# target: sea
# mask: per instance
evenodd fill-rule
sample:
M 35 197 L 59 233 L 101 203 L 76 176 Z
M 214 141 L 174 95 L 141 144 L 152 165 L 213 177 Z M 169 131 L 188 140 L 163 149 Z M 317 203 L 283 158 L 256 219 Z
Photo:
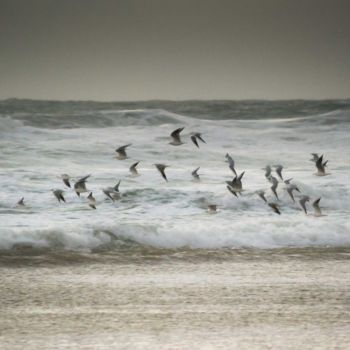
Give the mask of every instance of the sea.
M 298 100 L 270 101 L 252 100 L 100 102 L 90 101 L 46 101 L 7 99 L 0 102 L 0 349 L 321 349 L 350 349 L 350 100 Z M 227 188 L 227 183 L 235 177 L 226 160 L 226 153 L 234 159 L 237 175 L 242 174 L 242 192 L 234 196 Z M 300 192 L 294 191 L 295 202 L 288 195 L 285 184 L 275 172 L 275 165 L 283 165 L 282 176 L 296 185 Z M 316 153 L 326 161 L 326 176 L 314 176 L 317 170 L 310 153 Z M 266 165 L 272 166 L 272 175 L 279 179 L 276 199 L 265 175 Z M 87 191 L 79 196 L 74 192 L 74 183 L 88 174 Z M 119 183 L 120 197 L 113 201 L 102 191 Z M 180 147 L 171 145 L 171 132 L 182 127 Z M 256 194 L 264 189 L 267 201 L 279 205 L 280 216 Z M 126 160 L 116 159 L 116 149 L 128 143 Z M 154 165 L 159 163 L 167 165 L 165 181 Z M 305 213 L 298 202 L 303 195 L 310 196 Z M 322 216 L 316 216 L 312 204 L 319 197 Z M 190 137 L 198 131 L 205 142 L 198 141 L 198 148 Z M 61 189 L 66 202 L 59 202 L 52 192 Z M 132 177 L 129 168 L 136 162 L 140 176 Z M 91 193 L 96 198 L 96 209 L 90 207 L 87 197 Z M 71 188 L 62 183 L 61 174 L 70 175 Z M 199 166 L 200 181 L 195 181 L 190 173 Z M 217 205 L 216 213 L 208 212 L 208 205 Z M 16 205 L 23 198 L 25 206 Z

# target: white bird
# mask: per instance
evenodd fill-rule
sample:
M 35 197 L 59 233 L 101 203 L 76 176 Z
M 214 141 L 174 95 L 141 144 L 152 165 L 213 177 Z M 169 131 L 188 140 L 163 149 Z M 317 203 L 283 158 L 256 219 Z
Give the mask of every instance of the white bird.
M 192 142 L 197 146 L 198 149 L 199 147 L 199 145 L 197 139 L 198 139 L 204 143 L 206 143 L 204 139 L 202 138 L 201 133 L 195 132 L 197 133 L 192 133 L 191 138 Z

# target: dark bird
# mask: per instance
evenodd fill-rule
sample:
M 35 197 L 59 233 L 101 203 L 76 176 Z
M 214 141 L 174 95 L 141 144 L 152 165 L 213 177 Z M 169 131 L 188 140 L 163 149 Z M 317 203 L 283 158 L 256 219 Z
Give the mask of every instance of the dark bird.
M 307 213 L 306 202 L 309 202 L 310 200 L 309 196 L 305 195 L 304 195 L 300 198 L 299 203 L 305 213 L 306 215 Z
M 117 153 L 117 154 L 116 158 L 120 160 L 124 160 L 128 158 L 126 152 L 126 148 L 132 145 L 131 143 L 120 147 L 115 150 Z
M 63 195 L 64 191 L 59 189 L 55 189 L 57 190 L 52 190 L 54 195 L 60 204 L 61 201 L 66 202 L 66 201 Z
M 284 180 L 284 183 L 287 185 L 291 184 L 290 183 L 293 179 L 294 178 L 291 178 Z
M 293 194 L 294 189 L 295 190 L 300 193 L 300 191 L 296 185 L 294 184 L 289 184 L 286 188 L 286 190 L 289 195 L 293 201 L 294 203 L 295 201 Z
M 317 162 L 318 158 L 319 160 L 319 155 L 316 153 L 311 153 L 311 154 L 313 158 L 311 159 L 310 160 L 310 161 Z
M 242 178 L 245 172 L 242 172 L 239 176 L 235 176 L 235 178 L 231 181 L 226 181 L 227 185 L 232 189 L 231 193 L 235 192 L 236 193 L 241 193 L 243 190 L 242 182 Z
M 192 142 L 197 146 L 198 149 L 199 147 L 199 145 L 197 141 L 198 138 L 201 142 L 206 143 L 204 139 L 202 138 L 201 133 L 197 133 L 199 132 L 195 133 L 192 133 L 191 138 Z
M 170 135 L 172 139 L 172 140 L 169 144 L 176 146 L 183 144 L 180 137 L 180 133 L 183 131 L 184 127 L 180 128 L 179 128 L 173 131 Z
M 257 193 L 256 194 L 266 203 L 267 203 L 267 201 L 265 195 L 265 191 L 263 190 L 259 190 L 255 192 Z
M 281 213 L 279 209 L 279 207 L 276 203 L 270 202 L 268 204 L 273 210 L 276 214 L 281 215 Z
M 17 208 L 21 208 L 25 207 L 24 198 L 23 196 L 17 203 L 16 206 Z
M 320 176 L 324 176 L 329 175 L 325 170 L 325 166 L 327 165 L 328 161 L 328 160 L 324 162 L 323 159 L 323 155 L 321 155 L 316 162 L 315 166 L 316 164 L 317 172 L 313 175 Z
M 273 177 L 275 176 L 271 176 L 268 178 L 269 180 L 272 184 L 271 189 L 275 196 L 278 201 L 279 199 L 277 193 L 278 182 L 277 178 Z
M 160 173 L 164 180 L 165 179 L 168 183 L 168 180 L 165 173 L 165 168 L 169 167 L 168 166 L 168 165 L 157 163 L 158 164 L 154 164 L 157 169 Z
M 282 173 L 283 167 L 282 165 L 274 165 L 276 172 L 280 179 L 283 181 Z
M 230 185 L 227 185 L 226 187 L 230 193 L 237 197 L 238 197 L 237 193 L 234 191 Z
M 264 168 L 262 169 L 265 170 L 265 177 L 268 179 L 271 175 L 272 170 L 270 165 L 268 165 Z
M 200 181 L 200 177 L 198 173 L 198 170 L 201 168 L 199 167 L 198 167 L 194 170 L 193 170 L 191 174 L 195 182 L 196 180 L 197 182 Z

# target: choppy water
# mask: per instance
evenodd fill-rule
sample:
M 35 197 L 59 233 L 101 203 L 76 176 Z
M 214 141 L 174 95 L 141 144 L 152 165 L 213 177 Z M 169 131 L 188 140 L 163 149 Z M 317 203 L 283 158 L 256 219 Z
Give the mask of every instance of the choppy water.
M 1 217 L 0 248 L 5 251 L 20 247 L 58 250 L 92 251 L 98 249 L 111 249 L 118 253 L 122 247 L 182 248 L 236 248 L 249 247 L 258 248 L 324 246 L 337 246 L 346 247 L 350 245 L 349 195 L 350 145 L 350 101 L 235 101 L 106 103 L 86 102 L 48 102 L 17 100 L 8 100 L 0 102 L 0 181 L 1 185 L 0 212 Z M 303 193 L 314 199 L 321 196 L 321 206 L 326 216 L 318 218 L 302 213 L 298 204 L 292 202 L 280 183 L 279 190 L 282 216 L 275 215 L 254 193 L 258 189 L 267 189 L 268 195 L 273 199 L 262 169 L 267 164 L 283 164 L 285 177 L 292 177 Z M 75 178 L 89 174 L 88 186 L 98 201 L 96 211 L 87 206 L 85 193 L 80 199 L 56 177 L 65 172 Z M 235 159 L 237 172 L 245 171 L 243 181 L 244 195 L 236 199 L 227 191 L 225 181 L 233 178 L 224 157 L 227 152 Z M 323 154 L 329 159 L 328 170 L 332 175 L 324 177 L 314 177 L 315 165 L 309 160 L 311 151 Z M 102 188 L 114 185 L 119 179 L 122 198 L 113 204 L 102 192 Z M 176 127 L 185 127 L 183 134 L 184 145 L 177 147 L 169 145 L 169 135 Z M 130 158 L 123 161 L 115 159 L 115 148 L 128 143 L 132 143 L 128 153 Z M 207 144 L 201 144 L 198 150 L 192 143 L 188 135 L 194 131 L 202 132 Z M 168 184 L 162 179 L 152 164 L 163 162 L 170 166 L 167 170 Z M 50 190 L 59 188 L 65 190 L 67 204 L 58 204 Z M 139 167 L 140 177 L 130 179 L 128 169 L 134 161 L 141 161 Z M 191 181 L 191 171 L 199 166 L 202 180 L 199 184 Z M 211 203 L 218 204 L 218 214 L 209 216 L 205 209 Z M 23 196 L 27 209 L 15 209 L 15 204 Z
M 111 103 L 8 100 L 0 103 L 0 349 L 266 349 L 348 349 L 350 341 L 349 290 L 350 219 L 349 178 L 350 164 L 350 101 L 200 101 L 176 102 L 164 101 Z M 321 207 L 326 216 L 315 217 L 310 204 L 308 216 L 289 197 L 280 183 L 278 190 L 282 215 L 276 215 L 254 192 L 265 188 L 269 198 L 273 198 L 262 168 L 268 164 L 283 164 L 285 178 L 292 177 L 303 193 L 314 199 L 321 196 Z M 97 210 L 88 207 L 85 193 L 80 198 L 57 177 L 66 172 L 74 178 L 91 174 L 87 186 L 97 199 Z M 225 160 L 227 151 L 235 159 L 237 172 L 246 171 L 243 180 L 244 194 L 237 199 L 227 191 L 225 181 L 233 179 Z M 324 177 L 314 177 L 315 166 L 309 159 L 312 152 L 324 154 L 331 174 Z M 102 188 L 115 185 L 120 179 L 122 198 L 113 203 L 102 194 Z M 185 127 L 183 134 L 184 145 L 177 147 L 169 145 L 169 134 L 177 127 Z M 188 137 L 192 131 L 201 131 L 207 143 L 197 149 Z M 132 142 L 128 153 L 130 158 L 122 161 L 115 159 L 115 148 Z M 169 165 L 166 184 L 152 164 L 163 162 Z M 134 161 L 141 161 L 139 167 L 140 177 L 129 178 L 128 168 Z M 65 189 L 66 203 L 59 204 L 50 189 Z M 200 166 L 201 182 L 193 182 L 190 172 Z M 206 206 L 214 203 L 218 205 L 217 215 L 207 214 Z M 18 209 L 14 206 L 23 196 L 27 208 Z

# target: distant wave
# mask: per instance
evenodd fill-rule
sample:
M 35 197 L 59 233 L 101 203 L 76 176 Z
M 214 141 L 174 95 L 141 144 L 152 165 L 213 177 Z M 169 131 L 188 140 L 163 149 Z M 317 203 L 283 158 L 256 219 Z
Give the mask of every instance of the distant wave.
M 12 100 L 0 101 L 0 130 L 10 127 L 8 119 L 20 122 L 24 125 L 40 128 L 98 128 L 118 126 L 137 126 L 171 124 L 183 123 L 187 121 L 200 119 L 217 121 L 222 120 L 297 120 L 307 120 L 311 118 L 322 118 L 322 122 L 329 125 L 338 121 L 346 122 L 350 120 L 350 100 L 294 101 L 181 101 L 115 102 L 79 102 L 39 101 L 10 99 Z M 13 124 L 14 127 L 21 124 Z

